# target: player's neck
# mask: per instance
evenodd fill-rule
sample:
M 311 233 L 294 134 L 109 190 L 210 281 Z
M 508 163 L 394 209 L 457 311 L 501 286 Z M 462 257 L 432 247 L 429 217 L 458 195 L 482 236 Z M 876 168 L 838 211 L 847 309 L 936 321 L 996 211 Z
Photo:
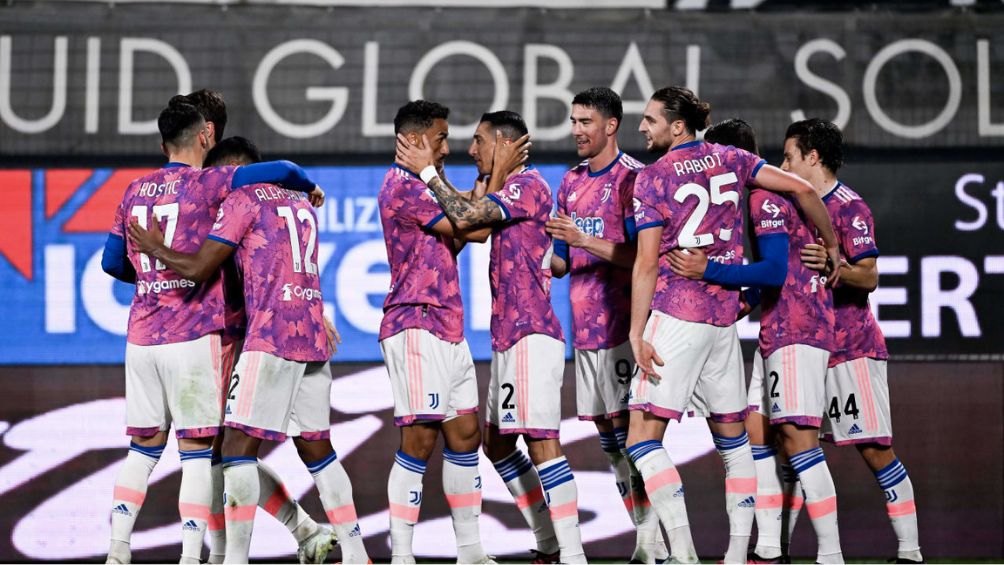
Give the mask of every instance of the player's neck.
M 836 176 L 831 172 L 821 167 L 813 176 L 810 182 L 813 186 L 817 194 L 822 197 L 829 193 L 837 182 Z
M 507 180 L 526 171 L 530 167 L 527 165 L 521 165 L 515 169 L 506 176 L 506 180 Z
M 192 148 L 189 148 L 169 153 L 168 158 L 169 162 L 185 164 L 197 169 L 202 168 L 204 157 L 203 152 Z
M 588 159 L 589 172 L 594 173 L 603 170 L 612 164 L 618 157 L 620 153 L 616 140 L 611 140 L 600 153 Z
M 696 140 L 696 136 L 692 134 L 686 134 L 675 138 L 670 144 L 669 151 L 679 146 Z

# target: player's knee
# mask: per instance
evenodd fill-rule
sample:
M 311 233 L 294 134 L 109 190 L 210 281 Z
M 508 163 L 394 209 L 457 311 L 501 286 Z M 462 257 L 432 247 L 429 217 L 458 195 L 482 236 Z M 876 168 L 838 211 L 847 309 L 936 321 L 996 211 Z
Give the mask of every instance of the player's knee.
M 402 436 L 401 451 L 412 457 L 427 461 L 430 457 L 434 449 L 439 430 L 436 426 L 421 424 L 413 424 L 413 425 L 402 428 Z
M 294 437 L 293 440 L 299 456 L 304 463 L 313 463 L 325 459 L 334 451 L 329 439 L 315 440 L 306 440 L 300 437 Z
M 203 450 L 211 447 L 214 439 L 212 436 L 207 438 L 179 438 L 178 443 L 179 449 L 184 451 Z
M 257 452 L 261 440 L 252 437 L 239 430 L 232 428 L 225 428 L 224 437 L 222 447 L 222 453 L 223 457 L 257 456 Z
M 131 441 L 134 443 L 143 447 L 162 447 L 166 444 L 167 438 L 167 431 L 158 431 L 155 435 L 147 437 L 137 436 L 131 436 Z
M 557 458 L 563 456 L 560 445 L 557 439 L 540 439 L 538 440 L 532 440 L 527 442 L 530 459 L 535 465 L 539 465 Z
M 877 471 L 886 467 L 894 461 L 896 456 L 891 446 L 884 446 L 876 444 L 856 444 L 857 449 L 862 456 L 866 463 L 873 471 Z

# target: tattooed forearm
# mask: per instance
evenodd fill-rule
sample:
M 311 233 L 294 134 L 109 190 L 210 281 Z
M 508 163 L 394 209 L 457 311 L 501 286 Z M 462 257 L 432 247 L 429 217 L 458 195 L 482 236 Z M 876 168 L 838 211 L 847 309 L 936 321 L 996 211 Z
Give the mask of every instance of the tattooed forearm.
M 459 193 L 451 189 L 438 177 L 433 177 L 428 184 L 429 188 L 433 191 L 440 205 L 450 222 L 458 229 L 463 229 L 493 223 L 503 219 L 502 211 L 496 203 L 486 197 L 472 202 L 466 199 Z

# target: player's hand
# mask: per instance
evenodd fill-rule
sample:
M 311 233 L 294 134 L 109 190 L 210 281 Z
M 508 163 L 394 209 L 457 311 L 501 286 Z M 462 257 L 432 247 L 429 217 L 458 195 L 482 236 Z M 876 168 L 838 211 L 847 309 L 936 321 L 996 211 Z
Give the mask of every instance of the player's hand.
M 546 222 L 545 227 L 547 233 L 553 237 L 566 242 L 570 247 L 583 247 L 586 243 L 588 236 L 578 229 L 571 217 L 559 211 L 556 216 L 551 218 Z
M 630 341 L 637 365 L 642 373 L 642 378 L 646 378 L 654 384 L 658 384 L 662 378 L 654 371 L 653 364 L 660 367 L 664 366 L 664 362 L 655 350 L 652 344 L 640 338 L 632 338 Z
M 308 198 L 310 203 L 313 207 L 317 208 L 321 207 L 324 203 L 325 199 L 325 193 L 319 185 L 315 185 L 313 190 L 308 194 Z
M 396 154 L 396 162 L 402 166 L 418 174 L 427 167 L 435 165 L 435 159 L 428 139 L 426 135 L 422 135 L 422 146 L 412 145 L 406 136 L 400 133 L 397 135 Z
M 840 266 L 842 261 L 839 250 L 839 246 L 835 245 L 832 247 L 825 248 L 828 258 L 828 264 L 833 268 L 827 280 L 827 285 L 832 288 L 834 288 L 839 280 L 840 276 Z
M 469 194 L 471 202 L 477 201 L 484 197 L 488 192 L 489 183 L 492 175 L 484 175 L 478 177 L 471 192 Z
M 827 254 L 826 249 L 821 243 L 811 243 L 805 245 L 800 251 L 800 258 L 803 264 L 809 269 L 828 274 Z
M 130 220 L 129 229 L 129 237 L 138 252 L 153 256 L 157 250 L 163 247 L 164 236 L 159 227 L 159 222 L 153 221 L 149 230 L 144 229 L 139 223 L 138 219 L 134 217 Z
M 341 342 L 340 335 L 333 323 L 327 316 L 323 316 L 324 323 L 327 336 L 327 341 L 329 349 L 329 354 L 332 355 L 337 354 L 338 350 L 338 346 Z
M 668 255 L 671 269 L 675 274 L 694 280 L 701 280 L 706 270 L 708 262 L 706 254 L 699 248 L 689 248 L 687 249 L 674 249 Z
M 525 163 L 528 159 L 529 150 L 531 146 L 529 133 L 512 142 L 502 142 L 502 132 L 496 131 L 496 142 L 493 152 L 492 175 L 500 174 L 503 178 L 507 176 Z

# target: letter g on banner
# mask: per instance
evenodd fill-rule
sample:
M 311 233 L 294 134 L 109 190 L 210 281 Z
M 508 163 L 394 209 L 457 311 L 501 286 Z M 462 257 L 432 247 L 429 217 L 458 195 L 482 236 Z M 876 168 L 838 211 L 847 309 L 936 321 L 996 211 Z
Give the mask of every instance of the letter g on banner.
M 316 137 L 325 133 L 335 126 L 341 119 L 346 109 L 349 95 L 348 89 L 344 87 L 318 87 L 314 86 L 306 88 L 306 99 L 313 101 L 331 101 L 331 107 L 325 116 L 316 122 L 305 124 L 297 124 L 289 121 L 279 115 L 273 107 L 268 97 L 267 90 L 268 81 L 273 70 L 281 61 L 291 55 L 302 53 L 314 54 L 323 59 L 334 69 L 339 69 L 345 62 L 339 52 L 321 41 L 310 39 L 297 39 L 280 44 L 267 53 L 260 63 L 253 78 L 252 95 L 255 106 L 264 121 L 277 132 L 291 138 L 302 139 Z

